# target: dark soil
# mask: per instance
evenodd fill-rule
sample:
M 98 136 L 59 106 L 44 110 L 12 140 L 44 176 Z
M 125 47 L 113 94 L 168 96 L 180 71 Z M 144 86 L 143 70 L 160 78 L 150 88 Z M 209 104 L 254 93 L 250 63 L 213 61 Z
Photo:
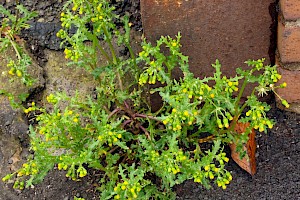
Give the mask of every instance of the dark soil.
M 176 191 L 179 200 L 188 199 L 244 199 L 267 200 L 272 199 L 276 200 L 289 199 L 300 199 L 300 143 L 300 115 L 280 110 L 275 107 L 275 103 L 272 103 L 273 108 L 268 114 L 270 118 L 275 120 L 276 124 L 267 134 L 261 133 L 257 133 L 256 141 L 258 145 L 257 154 L 257 172 L 253 177 L 245 172 L 236 164 L 231 160 L 226 168 L 232 172 L 233 180 L 225 190 L 215 187 L 209 190 L 204 190 L 201 186 L 189 181 L 186 182 L 178 187 Z
M 226 190 L 215 187 L 209 190 L 204 189 L 201 185 L 188 181 L 174 188 L 178 200 L 189 199 L 243 199 L 248 200 L 290 199 L 288 200 L 300 199 L 300 115 L 280 110 L 276 107 L 275 102 L 270 102 L 272 106 L 269 117 L 275 120 L 276 124 L 272 130 L 268 130 L 268 133 L 257 133 L 257 173 L 253 177 L 245 172 L 236 164 L 232 161 L 229 162 L 227 168 L 233 175 L 233 180 Z M 36 200 L 67 200 L 71 199 L 75 196 L 87 199 L 99 199 L 99 195 L 96 190 L 97 184 L 97 172 L 91 171 L 90 175 L 78 182 L 70 180 L 64 176 L 64 172 L 53 170 L 48 174 L 43 182 L 30 189 L 19 191 L 12 189 L 12 184 L 8 184 L 4 187 L 0 189 L 0 200 L 21 200 L 25 199 Z M 56 50 L 60 50 L 59 41 L 55 36 L 56 31 L 60 29 L 58 18 L 62 3 L 61 1 L 44 1 L 32 0 L 30 1 L 21 1 L 30 9 L 39 11 L 39 16 L 36 20 L 32 22 L 33 27 L 23 33 L 23 37 L 27 42 L 32 52 L 41 63 L 46 62 L 43 56 L 43 49 L 46 48 Z M 117 10 L 120 14 L 128 13 L 131 17 L 130 19 L 137 31 L 141 31 L 142 29 L 139 11 L 139 0 L 131 0 L 117 1 L 115 3 Z M 6 1 L 5 6 L 12 8 L 13 1 Z

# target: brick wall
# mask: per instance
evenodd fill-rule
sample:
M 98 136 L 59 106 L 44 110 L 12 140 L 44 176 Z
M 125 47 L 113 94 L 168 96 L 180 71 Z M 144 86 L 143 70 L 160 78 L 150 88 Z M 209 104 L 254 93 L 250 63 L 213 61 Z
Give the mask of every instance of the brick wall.
M 181 51 L 189 57 L 190 70 L 198 77 L 202 78 L 213 74 L 214 70 L 211 65 L 218 58 L 222 65 L 222 72 L 227 76 L 234 76 L 237 67 L 247 68 L 243 61 L 250 59 L 255 59 L 266 58 L 265 64 L 270 64 L 270 37 L 272 33 L 269 27 L 274 22 L 269 12 L 270 8 L 277 0 L 212 0 L 205 1 L 201 0 L 141 0 L 141 10 L 144 34 L 149 41 L 154 42 L 162 35 L 169 35 L 173 37 L 180 31 L 182 35 L 181 42 L 182 46 Z M 252 92 L 252 87 L 247 87 L 244 97 L 248 96 Z M 174 74 L 175 76 L 180 74 Z
M 282 76 L 281 82 L 286 82 L 288 86 L 284 89 L 278 89 L 277 93 L 284 98 L 290 103 L 290 110 L 295 112 L 300 113 L 300 0 L 280 0 L 280 10 L 278 18 L 278 34 L 277 47 L 278 49 L 276 63 L 279 67 L 279 70 Z
M 141 10 L 144 32 L 147 39 L 153 42 L 162 35 L 176 35 L 179 30 L 182 34 L 182 52 L 190 57 L 190 69 L 195 75 L 201 77 L 213 74 L 213 69 L 210 65 L 218 58 L 223 66 L 222 70 L 225 74 L 230 76 L 234 74 L 236 67 L 243 66 L 244 61 L 250 59 L 266 58 L 266 64 L 270 64 L 269 58 L 273 56 L 274 49 L 270 47 L 270 37 L 272 34 L 269 28 L 273 21 L 269 12 L 270 6 L 276 4 L 277 0 L 223 0 L 203 1 L 163 0 L 159 1 L 155 0 L 141 0 Z M 290 110 L 296 112 L 300 113 L 300 0 L 279 0 L 279 5 L 280 9 L 278 23 L 278 37 L 276 63 L 282 76 L 281 82 L 287 82 L 287 88 L 276 90 L 280 95 L 290 103 Z M 284 108 L 279 102 L 278 107 Z M 248 88 L 246 92 L 253 90 Z

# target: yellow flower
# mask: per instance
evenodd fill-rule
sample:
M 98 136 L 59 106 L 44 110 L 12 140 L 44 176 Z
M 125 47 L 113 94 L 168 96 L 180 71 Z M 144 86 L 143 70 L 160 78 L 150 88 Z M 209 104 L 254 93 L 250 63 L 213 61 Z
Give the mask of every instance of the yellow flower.
M 212 93 L 211 95 L 210 93 L 210 97 L 213 98 L 216 96 Z
M 195 177 L 194 182 L 199 183 L 201 182 L 201 179 L 200 178 L 196 178 Z
M 221 187 L 223 185 L 219 182 L 217 182 L 218 187 Z
M 63 168 L 63 164 L 62 163 L 58 163 L 58 170 L 61 170 Z
M 209 171 L 210 168 L 209 165 L 206 165 L 204 168 L 205 171 Z
M 78 5 L 73 5 L 75 6 L 71 9 L 74 11 L 76 11 L 78 7 Z
M 17 176 L 19 176 L 19 177 L 24 175 L 25 174 L 21 171 L 19 172 L 18 172 Z
M 280 79 L 283 77 L 279 74 L 278 73 L 276 77 L 280 80 Z
M 11 75 L 12 75 L 16 74 L 14 73 L 14 69 L 10 69 L 8 73 Z
M 16 74 L 18 77 L 22 77 L 22 73 L 19 69 L 18 71 L 17 69 Z
M 24 163 L 22 166 L 25 168 L 29 166 L 27 163 Z

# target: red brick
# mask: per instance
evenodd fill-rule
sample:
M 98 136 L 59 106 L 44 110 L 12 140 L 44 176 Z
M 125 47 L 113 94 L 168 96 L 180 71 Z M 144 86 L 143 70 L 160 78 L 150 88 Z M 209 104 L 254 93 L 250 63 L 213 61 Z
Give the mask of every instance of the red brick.
M 296 19 L 300 18 L 300 1 L 298 0 L 280 0 L 280 5 L 283 16 L 284 16 L 285 20 L 298 20 Z
M 278 67 L 278 70 L 282 77 L 278 84 L 285 82 L 287 83 L 287 87 L 285 88 L 283 88 L 277 89 L 277 93 L 284 99 L 288 101 L 290 103 L 296 103 L 300 104 L 300 72 L 299 70 L 295 71 L 288 70 L 281 67 Z
M 183 36 L 181 40 L 183 53 L 189 56 L 190 70 L 198 77 L 211 76 L 214 70 L 211 65 L 218 58 L 223 66 L 222 70 L 226 75 L 231 76 L 235 74 L 235 69 L 242 66 L 244 62 L 249 59 L 253 59 L 266 58 L 266 64 L 270 64 L 268 51 L 270 43 L 269 37 L 271 33 L 269 28 L 272 21 L 268 8 L 275 0 L 227 0 L 197 1 L 175 0 L 141 0 L 141 10 L 144 32 L 145 36 L 149 41 L 154 42 L 162 35 L 169 35 L 173 37 L 179 30 Z
M 300 27 L 295 23 L 285 23 L 279 22 L 278 25 L 278 41 L 277 43 L 281 61 L 283 63 L 291 63 L 300 62 Z

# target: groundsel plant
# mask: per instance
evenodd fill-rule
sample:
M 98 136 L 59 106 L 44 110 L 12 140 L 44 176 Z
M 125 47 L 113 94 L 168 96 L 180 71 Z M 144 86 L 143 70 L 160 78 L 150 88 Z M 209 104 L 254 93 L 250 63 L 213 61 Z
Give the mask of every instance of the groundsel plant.
M 78 94 L 70 97 L 63 93 L 50 94 L 47 98 L 48 103 L 52 105 L 52 109 L 48 111 L 32 102 L 31 106 L 25 109 L 25 113 L 42 113 L 36 116 L 38 124 L 30 127 L 31 149 L 35 152 L 19 170 L 4 177 L 3 181 L 15 179 L 14 187 L 22 189 L 42 181 L 47 172 L 54 168 L 66 171 L 66 176 L 76 181 L 88 175 L 89 169 L 97 170 L 102 174 L 99 183 L 100 199 L 176 199 L 172 187 L 187 180 L 192 180 L 208 188 L 213 184 L 225 189 L 232 179 L 230 172 L 226 170 L 225 164 L 229 159 L 223 151 L 225 145 L 236 141 L 240 147 L 247 141 L 249 132 L 253 128 L 261 132 L 273 127 L 274 121 L 268 118 L 266 114 L 270 109 L 269 105 L 258 100 L 258 95 L 264 95 L 279 87 L 285 87 L 286 83 L 275 85 L 280 78 L 275 66 L 264 66 L 264 59 L 247 61 L 248 70 L 237 69 L 237 75 L 233 77 L 222 76 L 221 65 L 218 60 L 211 66 L 216 70 L 213 76 L 202 79 L 195 77 L 189 70 L 188 57 L 180 52 L 180 33 L 175 38 L 161 37 L 154 45 L 144 40 L 141 45 L 142 51 L 137 54 L 132 50 L 130 43 L 130 23 L 127 17 L 119 17 L 114 12 L 114 8 L 107 0 L 68 0 L 65 5 L 61 14 L 62 29 L 56 35 L 62 39 L 66 59 L 70 59 L 72 67 L 81 67 L 93 75 L 98 82 L 95 95 L 85 96 Z M 152 111 L 148 97 L 157 92 L 161 98 L 162 106 L 158 111 Z M 258 84 L 245 102 L 241 103 L 241 98 L 248 83 Z M 244 134 L 238 134 L 233 130 L 237 122 L 250 123 Z M 129 52 L 129 57 L 119 57 L 116 46 L 125 46 Z M 183 76 L 179 79 L 171 78 L 174 68 L 181 69 Z M 99 54 L 106 59 L 106 65 L 101 64 Z M 61 102 L 68 102 L 68 106 L 62 109 Z M 116 22 L 124 24 L 121 28 L 116 26 Z M 282 99 L 284 105 L 288 107 L 288 103 Z M 148 87 L 155 84 L 157 87 Z
M 14 15 L 12 14 L 1 5 L 0 6 L 0 13 L 3 17 L 1 21 L 0 30 L 0 53 L 5 54 L 11 47 L 14 51 L 16 56 L 14 58 L 10 57 L 7 58 L 7 71 L 2 71 L 2 76 L 8 76 L 11 82 L 17 81 L 24 85 L 28 87 L 32 86 L 35 81 L 29 74 L 27 69 L 32 63 L 30 56 L 25 51 L 21 40 L 19 36 L 21 30 L 25 29 L 30 27 L 27 21 L 33 19 L 37 14 L 33 12 L 29 12 L 26 8 L 21 5 L 16 6 L 16 14 Z M 17 100 L 25 101 L 29 94 L 22 94 L 16 95 L 9 91 L 0 88 L 0 94 L 4 94 L 8 97 L 13 108 L 21 107 L 20 101 Z

